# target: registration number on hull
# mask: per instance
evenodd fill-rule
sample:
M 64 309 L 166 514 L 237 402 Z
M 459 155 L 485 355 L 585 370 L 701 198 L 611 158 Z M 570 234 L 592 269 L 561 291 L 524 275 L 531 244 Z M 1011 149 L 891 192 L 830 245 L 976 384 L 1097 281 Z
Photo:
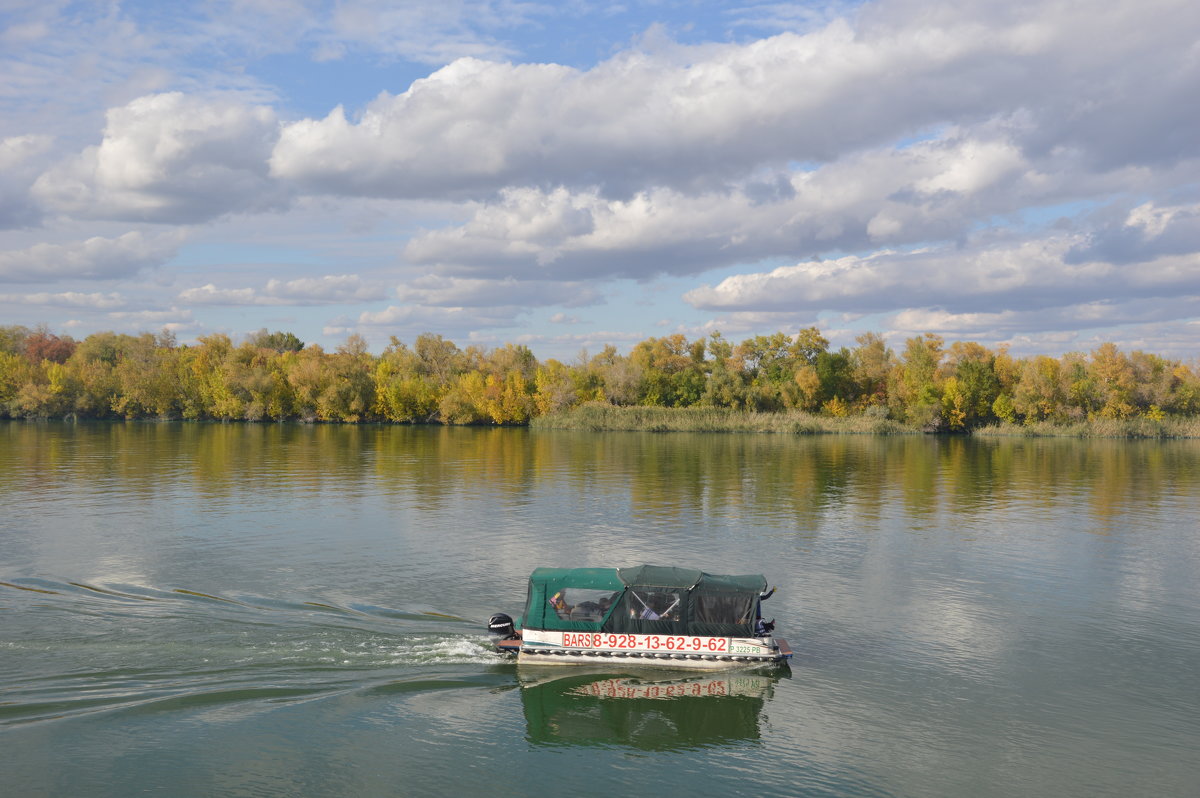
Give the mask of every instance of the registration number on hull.
M 627 650 L 669 651 L 700 653 L 730 653 L 730 642 L 729 638 L 682 636 L 601 633 L 578 633 L 564 632 L 562 645 L 566 647 Z

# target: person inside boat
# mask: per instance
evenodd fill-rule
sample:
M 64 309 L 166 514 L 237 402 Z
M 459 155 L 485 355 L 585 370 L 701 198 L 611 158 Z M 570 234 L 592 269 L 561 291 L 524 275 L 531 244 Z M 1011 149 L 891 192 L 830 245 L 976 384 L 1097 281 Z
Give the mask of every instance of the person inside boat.
M 571 615 L 572 607 L 567 604 L 563 591 L 557 591 L 548 601 L 560 619 L 569 620 Z
M 633 594 L 643 608 L 637 617 L 643 620 L 677 620 L 676 610 L 680 602 L 680 596 L 668 593 L 657 593 L 647 594 L 645 600 L 635 592 Z
M 776 590 L 776 586 L 772 586 L 770 590 L 764 593 L 760 593 L 759 599 L 759 603 L 756 607 L 755 634 L 758 636 L 766 636 L 770 634 L 775 627 L 775 622 L 773 618 L 771 621 L 764 621 L 761 611 L 761 603 L 772 597 Z
M 587 600 L 580 603 L 573 608 L 572 613 L 572 619 L 579 620 L 599 620 L 603 619 L 612 603 L 612 596 L 605 596 L 596 601 Z

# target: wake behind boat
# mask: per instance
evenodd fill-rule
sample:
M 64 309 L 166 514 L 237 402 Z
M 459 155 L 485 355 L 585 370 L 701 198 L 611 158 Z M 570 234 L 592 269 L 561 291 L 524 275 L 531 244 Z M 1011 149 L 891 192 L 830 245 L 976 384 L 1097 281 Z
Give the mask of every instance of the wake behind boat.
M 680 567 L 643 565 L 630 568 L 538 568 L 531 574 L 525 610 L 518 623 L 504 613 L 493 615 L 488 625 L 498 650 L 516 654 L 519 663 L 545 665 L 611 664 L 617 661 L 676 668 L 711 669 L 784 663 L 793 656 L 787 641 L 773 636 L 774 623 L 762 620 L 761 603 L 772 595 L 763 575 L 717 575 Z

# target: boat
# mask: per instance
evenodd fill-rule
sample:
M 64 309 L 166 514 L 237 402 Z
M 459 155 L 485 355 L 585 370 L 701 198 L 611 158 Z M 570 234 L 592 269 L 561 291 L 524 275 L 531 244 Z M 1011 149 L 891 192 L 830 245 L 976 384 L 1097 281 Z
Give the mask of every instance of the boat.
M 498 651 L 516 655 L 518 664 L 551 665 L 631 664 L 702 670 L 786 664 L 793 654 L 787 641 L 773 635 L 774 623 L 762 619 L 761 603 L 773 594 L 762 575 L 718 575 L 676 566 L 641 565 L 628 568 L 535 568 L 529 579 L 526 606 L 518 622 L 503 612 L 492 615 L 488 627 Z

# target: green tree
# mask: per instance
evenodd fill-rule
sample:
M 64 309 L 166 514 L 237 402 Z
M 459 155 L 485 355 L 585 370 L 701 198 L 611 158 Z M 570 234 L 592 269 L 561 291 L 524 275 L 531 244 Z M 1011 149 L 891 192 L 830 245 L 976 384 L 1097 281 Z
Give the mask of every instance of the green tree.
M 894 414 L 906 418 L 910 423 L 929 430 L 937 429 L 941 422 L 941 389 L 937 378 L 943 355 L 943 340 L 941 336 L 927 333 L 921 336 L 907 339 L 905 349 L 893 377 L 894 390 L 890 392 L 890 398 L 894 405 Z
M 1001 392 L 993 402 L 992 409 L 993 414 L 1000 420 L 1009 423 L 1014 423 L 1018 420 L 1015 405 L 1011 396 Z
M 814 326 L 789 336 L 781 332 L 743 340 L 733 351 L 733 358 L 746 383 L 746 406 L 750 409 L 769 411 L 798 407 L 814 409 L 821 404 L 820 378 L 816 371 L 819 357 L 827 351 L 828 342 Z
M 1165 408 L 1171 412 L 1180 415 L 1200 415 L 1200 370 L 1194 369 L 1182 363 L 1176 363 L 1172 371 L 1174 379 L 1174 387 L 1170 398 Z
M 715 331 L 709 337 L 706 349 L 710 357 L 707 380 L 702 394 L 700 403 L 706 406 L 745 409 L 747 400 L 746 384 L 739 359 L 735 357 L 733 345 L 723 337 L 719 331 Z
M 994 371 L 995 355 L 985 347 L 975 342 L 955 342 L 948 351 L 941 367 L 945 376 L 942 386 L 942 419 L 950 430 L 968 430 L 996 419 L 993 407 L 1000 394 L 1000 383 Z
M 272 350 L 279 353 L 288 352 L 298 352 L 304 348 L 304 343 L 294 334 L 290 332 L 275 331 L 269 333 L 265 327 L 248 336 L 247 343 L 253 347 Z
M 821 351 L 816 355 L 814 367 L 820 384 L 820 401 L 824 404 L 836 398 L 845 403 L 854 401 L 857 397 L 857 386 L 854 377 L 854 367 L 851 351 L 843 347 L 837 351 Z
M 19 325 L 0 326 L 0 353 L 6 353 L 14 355 L 24 355 L 24 343 L 31 331 L 26 327 Z
M 630 361 L 641 370 L 642 377 L 639 393 L 639 404 L 652 406 L 688 406 L 698 403 L 704 391 L 706 378 L 705 345 L 703 339 L 691 344 L 681 333 L 659 338 L 651 338 L 638 343 L 630 354 Z
M 1083 354 L 1075 352 L 1064 355 L 1060 360 L 1060 379 L 1064 396 L 1064 413 L 1067 418 L 1078 420 L 1085 418 L 1098 411 L 1103 403 L 1096 378 L 1090 371 L 1086 358 Z

